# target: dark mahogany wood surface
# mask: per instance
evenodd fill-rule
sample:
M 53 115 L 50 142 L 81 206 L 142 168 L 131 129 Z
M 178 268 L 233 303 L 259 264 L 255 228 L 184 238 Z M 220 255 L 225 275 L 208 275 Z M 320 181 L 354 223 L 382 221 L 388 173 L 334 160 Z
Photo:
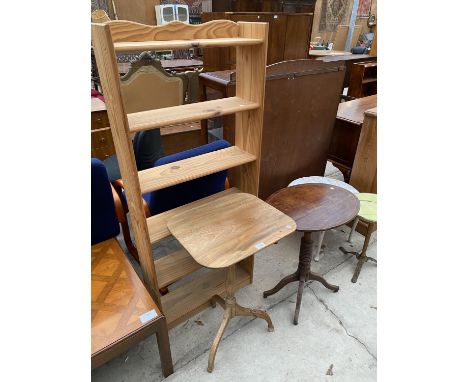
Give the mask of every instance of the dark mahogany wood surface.
M 322 231 L 334 228 L 344 224 L 351 220 L 358 214 L 360 203 L 356 196 L 350 192 L 342 188 L 336 186 L 324 184 L 304 184 L 295 186 L 284 188 L 271 195 L 267 200 L 268 203 L 292 218 L 296 221 L 298 231 Z

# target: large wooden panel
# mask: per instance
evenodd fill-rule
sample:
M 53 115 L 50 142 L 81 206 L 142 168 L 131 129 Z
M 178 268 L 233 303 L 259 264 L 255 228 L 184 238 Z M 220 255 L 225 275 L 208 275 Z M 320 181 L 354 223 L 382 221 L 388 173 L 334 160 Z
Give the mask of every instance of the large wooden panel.
M 130 1 L 126 0 L 111 0 L 115 7 L 116 15 L 120 20 L 127 20 L 150 25 L 155 25 L 156 21 L 155 6 L 160 4 L 160 0 L 134 0 Z
M 260 170 L 260 184 L 259 197 L 264 199 L 279 189 L 285 187 L 293 180 L 301 177 L 314 175 L 323 176 L 326 164 L 327 156 L 336 116 L 344 73 L 344 66 L 339 63 L 325 63 L 313 60 L 298 60 L 275 64 L 267 67 L 267 73 L 264 120 L 264 128 L 262 138 L 262 152 Z
M 352 185 L 361 192 L 377 193 L 377 108 L 374 108 L 365 112 L 364 120 L 353 166 L 351 174 L 350 183 Z
M 283 61 L 296 59 L 307 58 L 309 50 L 312 28 L 313 18 L 313 14 L 307 15 L 291 14 L 293 15 L 288 15 L 286 35 L 285 36 L 284 54 Z
M 351 173 L 357 148 L 361 133 L 361 128 L 364 118 L 364 112 L 369 109 L 376 107 L 377 100 L 377 96 L 375 95 L 346 102 L 340 103 L 338 109 L 335 125 L 332 138 L 329 149 L 329 158 L 333 163 L 337 167 L 343 172 L 346 181 L 348 181 Z
M 232 13 L 212 12 L 212 13 L 202 13 L 202 19 L 204 23 L 214 19 L 229 19 L 237 22 L 241 21 L 250 22 L 269 22 L 269 27 L 267 61 L 268 65 L 288 59 L 307 58 L 312 28 L 313 18 L 313 14 L 296 14 L 259 12 L 243 13 L 245 12 Z M 204 60 L 205 72 L 235 69 L 236 58 L 234 49 L 222 48 L 224 49 L 205 49 Z

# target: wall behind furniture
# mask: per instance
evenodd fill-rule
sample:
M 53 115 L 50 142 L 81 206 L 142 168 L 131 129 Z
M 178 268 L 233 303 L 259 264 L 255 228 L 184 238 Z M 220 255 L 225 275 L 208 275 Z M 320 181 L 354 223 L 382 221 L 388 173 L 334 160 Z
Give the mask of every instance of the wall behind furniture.
M 326 4 L 330 5 L 332 0 L 317 0 L 315 10 L 311 41 L 318 37 L 325 41 L 333 41 L 336 34 L 336 25 L 332 28 L 328 27 L 323 23 L 324 19 L 327 19 L 325 12 L 326 12 Z M 344 0 L 345 4 L 341 19 L 338 25 L 348 25 L 350 20 L 354 0 Z M 361 33 L 367 33 L 371 31 L 369 27 L 367 26 L 368 16 L 366 17 L 358 17 L 356 20 L 356 25 L 362 25 Z M 375 14 L 377 17 L 377 0 L 372 0 L 370 14 Z M 330 20 L 332 15 L 328 15 Z M 333 23 L 328 23 L 329 26 Z

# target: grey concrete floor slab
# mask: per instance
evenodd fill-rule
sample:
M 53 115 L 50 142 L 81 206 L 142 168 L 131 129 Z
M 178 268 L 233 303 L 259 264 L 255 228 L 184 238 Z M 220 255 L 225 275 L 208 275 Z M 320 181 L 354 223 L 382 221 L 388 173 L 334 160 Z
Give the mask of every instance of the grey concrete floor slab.
M 278 243 L 260 252 L 255 258 L 254 282 L 236 293 L 238 302 L 245 306 L 266 309 L 271 315 L 276 329 L 274 333 L 267 333 L 265 321 L 248 317 L 234 318 L 228 327 L 217 355 L 214 374 L 210 375 L 206 370 L 208 352 L 221 320 L 223 311 L 219 307 L 207 309 L 170 331 L 170 340 L 175 372 L 167 381 L 198 380 L 234 381 L 242 379 L 250 381 L 318 380 L 337 381 L 375 381 L 376 367 L 376 266 L 372 263 L 365 264 L 358 283 L 352 285 L 350 281 L 356 260 L 338 250 L 342 244 L 351 249 L 360 249 L 363 243 L 363 237 L 356 233 L 352 245 L 346 243 L 349 227 L 344 226 L 327 232 L 323 244 L 324 253 L 319 263 L 313 261 L 312 270 L 326 275 L 327 280 L 340 286 L 339 293 L 333 293 L 316 283 L 307 286 L 304 292 L 300 323 L 297 327 L 292 324 L 297 283 L 292 283 L 276 294 L 266 299 L 262 298 L 262 292 L 274 286 L 283 277 L 293 272 L 297 266 L 301 234 L 296 232 Z M 92 381 L 159 381 L 163 380 L 155 337 L 153 335 L 125 353 L 92 372 Z M 370 254 L 375 256 L 375 239 L 370 247 Z M 333 363 L 333 376 L 324 375 Z M 178 245 L 171 241 L 166 245 L 172 248 Z M 164 253 L 166 249 L 157 248 L 155 252 Z

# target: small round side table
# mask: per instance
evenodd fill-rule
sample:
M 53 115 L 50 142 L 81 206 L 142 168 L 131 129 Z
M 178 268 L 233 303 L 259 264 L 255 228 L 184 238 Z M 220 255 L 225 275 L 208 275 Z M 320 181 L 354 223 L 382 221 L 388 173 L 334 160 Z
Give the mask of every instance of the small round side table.
M 284 188 L 274 193 L 267 199 L 268 203 L 293 219 L 297 226 L 296 231 L 304 232 L 301 242 L 298 267 L 296 272 L 284 278 L 273 288 L 263 293 L 265 298 L 279 291 L 286 285 L 295 281 L 299 281 L 294 322 L 297 326 L 303 291 L 305 282 L 311 280 L 320 282 L 327 288 L 335 292 L 339 290 L 338 286 L 330 285 L 321 275 L 310 270 L 313 244 L 312 237 L 312 232 L 328 230 L 347 223 L 355 217 L 359 210 L 359 201 L 355 195 L 344 189 L 333 185 L 321 184 L 305 184 Z
M 301 184 L 315 183 L 324 184 L 328 184 L 337 186 L 347 190 L 354 194 L 358 194 L 360 192 L 352 186 L 340 180 L 321 176 L 307 176 L 309 177 L 304 177 L 296 179 L 289 184 L 288 187 Z M 320 260 L 320 256 L 321 248 L 325 233 L 325 231 L 319 231 L 318 242 L 315 257 L 314 255 L 314 260 L 318 262 Z
M 354 254 L 358 260 L 358 262 L 351 281 L 356 283 L 364 263 L 370 261 L 377 263 L 376 259 L 367 256 L 367 250 L 371 235 L 375 230 L 377 222 L 377 194 L 369 193 L 359 193 L 357 196 L 360 202 L 360 209 L 358 215 L 355 220 L 348 240 L 350 243 L 352 235 L 359 221 L 364 221 L 367 225 L 367 229 L 364 244 L 361 252 L 346 251 L 342 246 L 340 250 L 346 254 Z

